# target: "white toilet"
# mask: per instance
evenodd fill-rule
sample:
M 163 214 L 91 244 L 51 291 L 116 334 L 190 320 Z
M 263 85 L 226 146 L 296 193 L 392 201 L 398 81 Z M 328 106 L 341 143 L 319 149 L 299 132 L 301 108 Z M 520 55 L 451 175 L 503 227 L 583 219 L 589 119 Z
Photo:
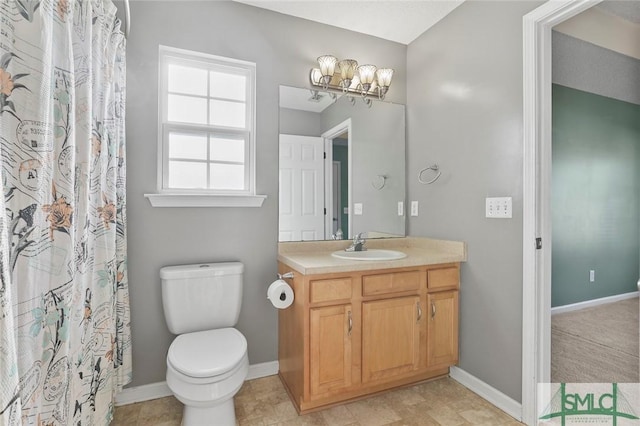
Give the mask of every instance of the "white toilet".
M 165 267 L 159 271 L 162 282 L 162 295 L 165 318 L 170 331 L 178 335 L 171 344 L 167 357 L 167 384 L 177 399 L 184 404 L 183 426 L 223 425 L 235 425 L 234 395 L 238 392 L 248 373 L 247 343 L 245 337 L 233 327 L 237 322 L 241 308 L 243 273 L 243 263 L 229 262 Z

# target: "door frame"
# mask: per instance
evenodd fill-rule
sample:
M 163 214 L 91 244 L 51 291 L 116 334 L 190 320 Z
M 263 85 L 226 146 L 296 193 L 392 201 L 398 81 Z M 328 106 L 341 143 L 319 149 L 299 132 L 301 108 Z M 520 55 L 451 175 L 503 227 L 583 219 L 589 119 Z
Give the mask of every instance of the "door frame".
M 336 192 L 332 194 L 332 203 L 334 199 L 337 200 L 338 207 L 336 217 L 336 229 L 342 229 L 342 212 L 340 208 L 341 195 L 341 185 L 342 181 L 341 170 L 341 161 L 332 161 L 332 179 L 335 179 L 332 183 L 332 191 L 334 187 Z M 333 204 L 331 207 L 331 214 L 333 214 Z M 333 227 L 333 218 L 332 220 L 332 229 Z
M 352 144 L 352 125 L 351 118 L 349 118 L 326 131 L 321 134 L 324 144 L 326 157 L 325 166 L 325 206 L 327 213 L 325 216 L 325 235 L 326 239 L 331 239 L 332 222 L 329 214 L 332 210 L 332 196 L 331 192 L 333 187 L 332 175 L 333 151 L 333 147 L 332 142 L 335 137 L 345 132 L 348 132 L 348 168 L 347 175 L 349 184 L 348 187 L 348 208 L 349 213 L 347 217 L 348 229 L 349 235 L 345 235 L 346 239 L 351 239 L 352 227 L 352 216 L 351 212 L 352 194 Z
M 529 425 L 537 424 L 537 412 L 538 398 L 543 398 L 538 393 L 538 383 L 550 383 L 551 339 L 550 335 L 551 281 L 551 241 L 552 236 L 550 208 L 551 190 L 552 142 L 551 89 L 552 27 L 598 4 L 602 0 L 557 0 L 547 2 L 523 17 L 523 126 L 524 130 L 523 177 L 523 305 L 522 358 L 522 421 Z M 536 250 L 536 238 L 541 238 L 542 248 Z

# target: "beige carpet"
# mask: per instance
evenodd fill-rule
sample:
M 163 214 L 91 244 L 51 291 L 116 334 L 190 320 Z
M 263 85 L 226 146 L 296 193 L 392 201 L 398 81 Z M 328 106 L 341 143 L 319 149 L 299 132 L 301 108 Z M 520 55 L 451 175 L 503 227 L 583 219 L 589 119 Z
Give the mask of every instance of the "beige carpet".
M 551 337 L 551 381 L 557 383 L 636 383 L 640 382 L 640 366 L 639 317 L 640 305 L 638 297 L 622 301 L 552 316 Z

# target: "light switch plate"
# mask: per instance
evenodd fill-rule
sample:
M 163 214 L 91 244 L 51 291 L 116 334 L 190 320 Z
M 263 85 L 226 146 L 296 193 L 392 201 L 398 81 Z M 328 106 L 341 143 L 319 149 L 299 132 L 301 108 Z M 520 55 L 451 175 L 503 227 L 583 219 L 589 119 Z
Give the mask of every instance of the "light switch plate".
M 411 201 L 411 216 L 418 216 L 419 208 L 419 202 L 417 201 Z
M 489 196 L 486 200 L 486 218 L 512 218 L 512 197 L 495 197 L 489 198 Z
M 361 203 L 354 203 L 354 208 L 353 206 L 354 214 L 355 215 L 362 215 L 363 213 L 363 204 Z
M 397 211 L 397 215 L 399 216 L 403 216 L 404 214 L 404 206 L 402 201 L 400 201 L 399 203 L 398 201 Z

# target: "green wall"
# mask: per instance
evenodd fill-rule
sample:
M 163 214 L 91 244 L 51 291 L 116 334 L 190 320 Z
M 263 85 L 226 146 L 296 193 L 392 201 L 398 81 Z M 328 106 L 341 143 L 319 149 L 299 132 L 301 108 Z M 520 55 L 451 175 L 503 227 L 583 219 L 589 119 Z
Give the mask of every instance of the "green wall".
M 340 161 L 341 187 L 341 203 L 343 207 L 349 206 L 348 199 L 348 146 L 334 145 L 333 148 L 333 161 Z M 345 239 L 349 239 L 348 220 L 348 215 L 344 213 L 344 209 L 342 209 L 341 216 L 341 228 Z
M 553 121 L 552 212 L 553 241 L 552 252 L 552 306 L 560 306 L 635 291 L 640 267 L 640 106 L 554 84 L 552 90 Z M 589 272 L 595 269 L 595 282 L 589 282 Z

